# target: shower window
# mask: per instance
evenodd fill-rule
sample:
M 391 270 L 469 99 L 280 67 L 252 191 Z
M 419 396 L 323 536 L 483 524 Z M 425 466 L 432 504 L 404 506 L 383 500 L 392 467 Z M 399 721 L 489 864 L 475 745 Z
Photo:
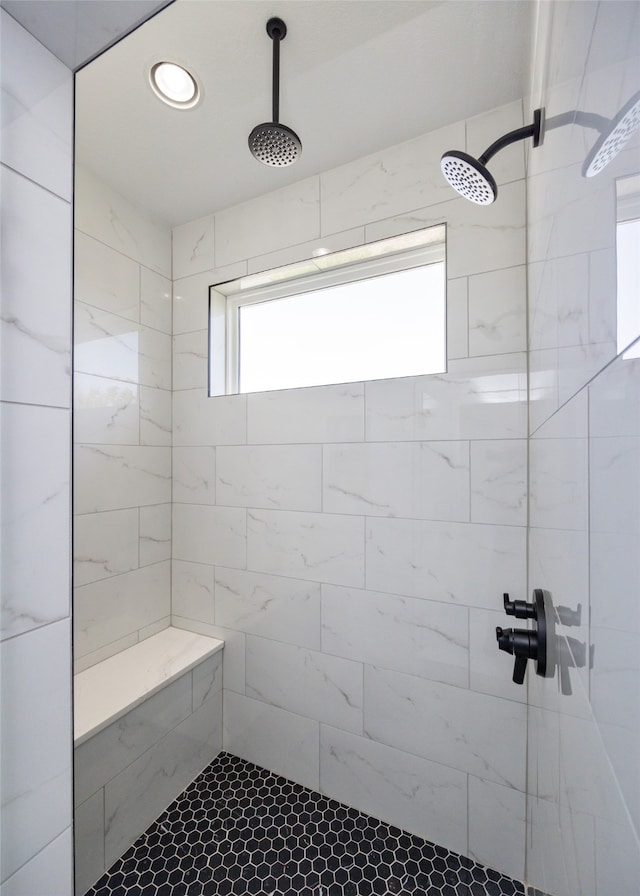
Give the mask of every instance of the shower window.
M 446 368 L 445 337 L 446 304 L 444 227 L 439 226 L 339 252 L 319 254 L 307 261 L 217 285 L 210 289 L 210 394 L 243 393 L 443 372 Z

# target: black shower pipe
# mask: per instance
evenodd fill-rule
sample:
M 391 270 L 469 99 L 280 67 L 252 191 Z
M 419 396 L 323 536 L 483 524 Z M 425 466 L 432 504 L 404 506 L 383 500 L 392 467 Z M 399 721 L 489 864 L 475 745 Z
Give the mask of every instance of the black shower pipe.
M 272 90 L 272 120 L 274 124 L 279 124 L 279 86 L 280 64 L 280 42 L 286 35 L 287 31 L 285 23 L 281 19 L 273 18 L 267 22 L 267 31 L 273 42 Z

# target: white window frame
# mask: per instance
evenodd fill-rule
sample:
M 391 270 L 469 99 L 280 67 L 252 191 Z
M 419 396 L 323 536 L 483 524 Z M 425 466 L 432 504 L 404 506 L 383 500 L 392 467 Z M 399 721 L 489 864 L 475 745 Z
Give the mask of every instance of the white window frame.
M 261 303 L 339 285 L 436 263 L 446 263 L 446 225 L 435 225 L 421 230 L 331 253 L 321 254 L 297 263 L 213 285 L 210 289 L 209 332 L 209 395 L 239 394 L 240 325 L 240 309 L 246 305 Z M 223 351 L 224 345 L 224 383 L 221 364 L 214 365 L 214 355 Z M 445 326 L 446 330 L 446 278 L 445 274 Z M 446 332 L 442 337 L 446 348 Z M 214 294 L 218 300 L 214 306 Z

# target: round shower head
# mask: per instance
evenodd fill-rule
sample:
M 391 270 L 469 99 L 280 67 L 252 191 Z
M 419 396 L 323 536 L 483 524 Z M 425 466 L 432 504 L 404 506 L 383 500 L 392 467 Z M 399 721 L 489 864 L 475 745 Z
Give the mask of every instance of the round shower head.
M 249 148 L 252 154 L 256 159 L 264 164 L 274 167 L 285 167 L 294 163 L 298 158 L 302 149 L 301 142 L 297 134 L 291 129 L 286 126 L 276 122 L 267 122 L 257 125 L 251 132 L 248 139 Z
M 477 160 L 466 153 L 453 150 L 444 154 L 441 159 L 441 170 L 448 183 L 463 197 L 479 205 L 487 205 L 493 203 L 497 196 L 497 186 L 494 179 L 486 167 Z
M 248 139 L 249 149 L 255 159 L 268 166 L 275 167 L 285 167 L 295 163 L 302 151 L 302 145 L 299 137 L 293 130 L 279 122 L 279 96 L 280 42 L 286 37 L 287 27 L 283 20 L 273 16 L 267 21 L 266 30 L 273 42 L 272 121 L 257 125 L 251 132 Z
M 615 158 L 632 135 L 640 126 L 640 90 L 625 105 L 611 121 L 609 127 L 600 136 L 587 156 L 583 165 L 582 174 L 586 177 L 592 177 L 598 174 Z

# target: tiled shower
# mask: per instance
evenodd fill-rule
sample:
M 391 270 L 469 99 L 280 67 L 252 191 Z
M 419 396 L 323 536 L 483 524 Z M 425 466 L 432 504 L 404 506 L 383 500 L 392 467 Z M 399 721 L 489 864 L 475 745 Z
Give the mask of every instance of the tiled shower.
M 551 134 L 537 154 L 516 146 L 495 160 L 500 200 L 489 209 L 476 209 L 450 192 L 432 161 L 452 145 L 474 148 L 523 123 L 531 103 L 525 100 L 435 132 L 169 232 L 85 170 L 76 171 L 75 480 L 76 538 L 75 659 L 81 669 L 170 624 L 224 639 L 224 749 L 242 758 L 555 895 L 633 893 L 638 877 L 638 752 L 618 745 L 638 743 L 637 707 L 633 705 L 638 633 L 638 361 L 623 356 L 615 340 L 615 196 L 612 179 L 637 170 L 637 140 L 599 183 L 579 179 L 586 138 L 576 129 Z M 448 370 L 447 375 L 210 399 L 206 398 L 207 285 L 306 257 L 320 243 L 336 249 L 443 222 L 447 225 Z M 611 29 L 630 36 L 638 26 L 638 5 L 570 3 L 543 8 L 538 29 L 549 56 L 538 55 L 533 80 L 550 112 L 611 102 L 611 114 L 637 87 L 637 62 L 612 61 Z M 558 681 L 530 680 L 528 693 L 510 681 L 510 662 L 494 648 L 503 592 L 522 598 L 544 586 L 565 609 L 565 682 L 572 694 L 558 694 Z M 2 863 L 8 893 L 20 893 L 60 846 L 58 893 L 69 893 L 69 796 Z M 14 802 L 16 842 L 41 799 L 51 805 L 48 780 L 69 783 L 68 714 L 60 713 L 51 770 L 29 800 Z M 13 653 L 68 626 L 68 604 L 60 602 L 25 624 L 3 646 L 3 669 L 22 669 Z M 3 419 L 17 413 L 65 414 L 58 396 L 4 394 Z M 5 158 L 3 131 L 3 177 L 31 191 L 40 176 Z M 58 648 L 60 682 L 48 677 L 59 696 L 67 691 L 67 642 Z M 25 744 L 36 736 L 26 721 L 15 729 Z M 39 693 L 24 691 L 38 719 Z M 614 576 L 618 598 L 611 601 L 607 583 Z

